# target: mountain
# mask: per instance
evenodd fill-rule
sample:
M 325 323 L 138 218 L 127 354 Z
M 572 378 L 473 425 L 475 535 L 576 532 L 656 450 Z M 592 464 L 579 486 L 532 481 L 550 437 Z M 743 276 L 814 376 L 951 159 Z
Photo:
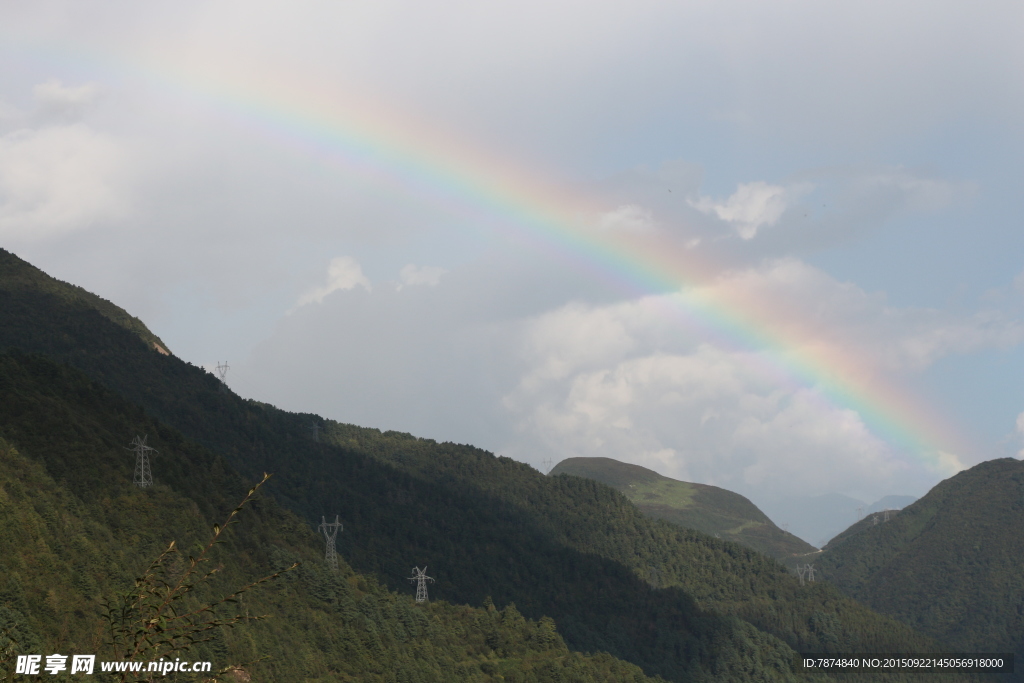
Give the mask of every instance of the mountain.
M 0 435 L 46 469 L 52 479 L 84 500 L 104 500 L 93 488 L 118 467 L 113 460 L 90 464 L 96 456 L 126 458 L 123 448 L 136 432 L 150 433 L 161 455 L 153 460 L 153 476 L 159 486 L 178 486 L 182 496 L 193 479 L 254 481 L 266 470 L 275 474 L 267 503 L 292 516 L 259 528 L 281 527 L 283 536 L 253 549 L 244 566 L 276 568 L 284 558 L 316 555 L 315 528 L 323 516 L 341 515 L 346 531 L 338 537 L 338 552 L 354 574 L 343 584 L 381 588 L 374 599 L 405 604 L 387 595 L 409 594 L 409 566 L 426 564 L 437 579 L 431 596 L 462 605 L 516 604 L 508 622 L 519 624 L 519 614 L 537 624 L 511 637 L 518 651 L 537 653 L 532 632 L 553 627 L 571 650 L 609 654 L 669 680 L 788 680 L 795 652 L 934 652 L 938 643 L 845 597 L 824 582 L 803 586 L 778 563 L 741 545 L 645 517 L 622 494 L 600 483 L 573 477 L 545 477 L 526 465 L 471 447 L 337 423 L 315 415 L 290 413 L 235 395 L 210 374 L 156 348 L 143 332 L 105 316 L 95 300 L 67 295 L 67 287 L 0 249 L 0 344 L 15 365 L 36 367 L 35 389 L 9 388 L 0 404 L 15 407 L 0 416 Z M 400 606 L 383 610 L 358 601 L 355 613 L 313 577 L 307 589 L 341 615 L 375 650 L 367 665 L 396 656 L 381 632 L 413 648 L 417 640 L 389 620 L 403 618 Z M 34 398 L 61 372 L 78 376 L 59 392 L 65 402 L 83 401 L 112 415 L 137 415 L 138 425 L 120 425 L 89 449 L 75 448 L 79 434 L 89 435 L 89 426 L 61 418 L 69 410 Z M 289 594 L 268 608 L 271 613 L 294 614 L 308 634 L 300 645 L 322 667 L 337 671 L 353 652 L 338 653 L 325 633 L 337 633 L 335 623 L 307 616 Z M 197 468 L 167 444 L 181 442 L 210 455 L 210 463 Z M 493 669 L 501 634 L 472 656 Z M 41 597 L 30 617 L 46 624 L 59 623 Z M 22 592 L 46 596 L 47 587 L 25 571 Z M 136 543 L 137 532 L 112 539 L 110 551 Z M 38 544 L 61 525 L 36 528 L 28 541 Z M 196 506 L 219 499 L 199 489 L 187 495 Z M 127 517 L 148 505 L 145 498 L 124 503 Z M 50 444 L 44 438 L 63 424 L 64 441 Z M 44 283 L 38 287 L 11 287 L 10 279 Z M 121 509 L 112 498 L 95 512 Z M 16 592 L 2 604 L 18 612 Z M 105 587 L 119 578 L 96 575 Z M 287 553 L 271 555 L 270 546 L 284 547 Z M 96 391 L 81 389 L 86 376 Z M 266 680 L 299 680 L 270 676 Z
M 601 457 L 576 457 L 561 461 L 549 472 L 551 476 L 563 474 L 589 478 L 610 486 L 621 492 L 646 515 L 739 543 L 776 558 L 785 564 L 794 558 L 815 553 L 817 549 L 793 535 L 778 528 L 767 516 L 745 497 L 715 486 L 677 481 L 640 466 Z
M 0 291 L 8 307 L 29 306 L 42 297 L 60 301 L 63 305 L 93 311 L 136 336 L 157 352 L 166 355 L 170 353 L 166 344 L 141 321 L 114 304 L 78 286 L 55 279 L 28 264 L 7 251 L 0 249 Z M 33 330 L 38 333 L 45 333 L 46 327 Z M 18 312 L 23 316 L 32 312 L 22 310 Z
M 18 654 L 95 653 L 100 660 L 116 660 L 103 632 L 104 601 L 126 591 L 172 539 L 186 553 L 199 556 L 215 522 L 222 522 L 252 484 L 239 477 L 218 457 L 72 369 L 35 356 L 0 354 L 0 654 L 15 640 Z M 323 562 L 323 542 L 307 524 L 262 495 L 245 507 L 210 559 L 220 568 L 206 592 L 200 587 L 185 604 L 193 610 L 254 580 L 299 562 L 301 567 L 242 595 L 237 611 L 271 618 L 216 630 L 212 641 L 193 646 L 184 659 L 212 661 L 217 669 L 232 667 L 228 680 L 297 681 L 381 680 L 401 669 L 409 680 L 446 682 L 490 680 L 492 675 L 509 674 L 508 680 L 555 681 L 564 679 L 649 682 L 638 667 L 601 655 L 570 653 L 551 620 L 526 621 L 512 604 L 498 610 L 489 600 L 481 607 L 454 606 L 442 601 L 416 605 L 407 589 L 400 594 L 386 590 L 374 577 L 355 573 L 343 558 L 334 572 Z M 152 458 L 155 485 L 144 490 L 133 485 L 133 457 L 122 448 L 127 434 L 146 434 L 158 451 Z M 181 574 L 187 564 L 180 555 L 171 557 Z M 96 670 L 96 680 L 111 680 Z M 0 656 L 0 680 L 6 664 Z
M 1024 462 L 1007 458 L 984 462 L 936 485 L 927 495 L 885 521 L 876 515 L 865 518 L 829 542 L 818 563 L 824 577 L 847 594 L 963 651 L 1024 653 L 1024 571 L 1020 559 L 1024 553 Z

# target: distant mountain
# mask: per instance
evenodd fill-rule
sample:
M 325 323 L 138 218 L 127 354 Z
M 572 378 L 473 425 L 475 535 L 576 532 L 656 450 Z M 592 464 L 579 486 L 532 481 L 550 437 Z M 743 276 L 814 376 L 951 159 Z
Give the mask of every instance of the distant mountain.
M 791 496 L 784 498 L 776 498 L 766 497 L 759 501 L 760 507 L 781 527 L 819 548 L 823 546 L 833 537 L 858 520 L 857 509 L 866 507 L 865 502 L 840 494 L 831 493 L 815 496 Z
M 1018 661 L 1024 661 L 1024 529 L 1024 462 L 1006 458 L 982 463 L 938 484 L 926 495 L 886 521 L 880 512 L 866 517 L 833 539 L 826 547 L 818 562 L 822 577 L 851 596 L 945 642 L 963 652 L 1018 652 Z
M 870 505 L 857 499 L 837 493 L 829 493 L 816 496 L 791 496 L 783 499 L 767 497 L 759 501 L 759 505 L 779 526 L 813 545 L 820 548 L 864 516 L 878 511 L 900 509 L 914 502 L 916 497 L 900 495 L 888 495 Z
M 780 529 L 756 506 L 743 496 L 718 487 L 675 480 L 643 467 L 603 457 L 576 457 L 561 461 L 550 471 L 550 475 L 566 474 L 593 479 L 619 490 L 646 515 L 739 543 L 776 558 L 785 564 L 793 558 L 814 553 L 817 549 L 792 534 Z
M 898 495 L 888 495 L 877 501 L 871 505 L 866 507 L 864 511 L 865 515 L 888 510 L 900 510 L 910 505 L 918 499 L 912 496 Z

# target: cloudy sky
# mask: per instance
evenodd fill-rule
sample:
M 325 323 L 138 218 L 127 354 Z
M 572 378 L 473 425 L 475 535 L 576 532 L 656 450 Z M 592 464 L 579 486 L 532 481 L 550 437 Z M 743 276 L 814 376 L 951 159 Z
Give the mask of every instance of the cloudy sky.
M 159 3 L 39 1 L 0 4 L 0 244 L 56 276 L 102 294 L 145 320 L 179 357 L 207 368 L 227 359 L 230 386 L 240 394 L 342 421 L 477 445 L 538 466 L 570 456 L 607 456 L 650 467 L 669 476 L 728 487 L 770 507 L 769 499 L 836 492 L 870 501 L 887 494 L 919 495 L 961 468 L 1024 450 L 1024 78 L 1024 6 L 1017 2 L 878 1 L 538 2 L 263 0 Z

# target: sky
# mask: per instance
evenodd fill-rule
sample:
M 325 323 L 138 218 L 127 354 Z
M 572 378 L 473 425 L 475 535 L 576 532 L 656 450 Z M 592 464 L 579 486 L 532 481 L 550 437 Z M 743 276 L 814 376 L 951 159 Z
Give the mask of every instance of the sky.
M 796 497 L 840 494 L 869 502 L 890 494 L 920 496 L 944 478 L 984 460 L 1024 454 L 1024 78 L 1024 6 L 1017 2 L 742 0 L 675 2 L 300 0 L 138 2 L 0 2 L 0 244 L 49 273 L 106 297 L 144 320 L 179 358 L 209 368 L 228 362 L 227 384 L 240 395 L 345 422 L 479 446 L 544 469 L 566 457 L 604 456 L 649 467 L 667 476 L 729 488 L 765 507 Z

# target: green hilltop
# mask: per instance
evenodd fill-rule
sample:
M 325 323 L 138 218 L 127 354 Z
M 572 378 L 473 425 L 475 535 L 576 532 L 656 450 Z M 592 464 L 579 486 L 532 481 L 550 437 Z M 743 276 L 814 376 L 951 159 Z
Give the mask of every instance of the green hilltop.
M 432 681 L 437 680 L 644 680 L 643 675 L 674 681 L 777 681 L 810 679 L 790 669 L 796 652 L 933 652 L 939 643 L 850 599 L 825 582 L 803 586 L 777 561 L 742 545 L 647 517 L 614 488 L 576 477 L 546 477 L 523 464 L 468 446 L 347 425 L 237 397 L 208 372 L 157 350 L 145 333 L 99 310 L 95 299 L 67 294 L 68 285 L 58 282 L 0 249 L 0 368 L 0 435 L 15 466 L 4 468 L 4 536 L 0 546 L 0 576 L 19 578 L 0 594 L 0 610 L 20 642 L 38 642 L 50 647 L 99 642 L 95 619 L 100 598 L 122 589 L 171 538 L 192 546 L 264 471 L 275 473 L 264 498 L 244 518 L 223 554 L 223 589 L 302 560 L 302 567 L 245 598 L 272 618 L 223 632 L 212 660 L 251 666 L 267 681 L 326 680 Z M 147 433 L 160 454 L 153 459 L 154 488 L 138 491 L 130 486 L 131 457 L 123 448 L 135 434 Z M 316 524 L 339 513 L 346 527 L 337 540 L 343 568 L 337 573 L 325 571 Z M 426 564 L 435 578 L 430 605 L 413 605 L 408 568 Z M 911 680 L 901 675 L 843 678 L 843 680 Z M 320 438 L 314 440 L 311 423 L 321 425 Z M 40 283 L 15 288 L 9 281 Z M 76 618 L 65 622 L 64 604 Z
M 719 487 L 675 480 L 643 467 L 603 457 L 576 457 L 561 461 L 551 470 L 550 475 L 566 474 L 595 480 L 619 490 L 646 515 L 739 543 L 773 557 L 788 566 L 811 559 L 817 549 L 799 538 L 779 528 L 747 498 Z

